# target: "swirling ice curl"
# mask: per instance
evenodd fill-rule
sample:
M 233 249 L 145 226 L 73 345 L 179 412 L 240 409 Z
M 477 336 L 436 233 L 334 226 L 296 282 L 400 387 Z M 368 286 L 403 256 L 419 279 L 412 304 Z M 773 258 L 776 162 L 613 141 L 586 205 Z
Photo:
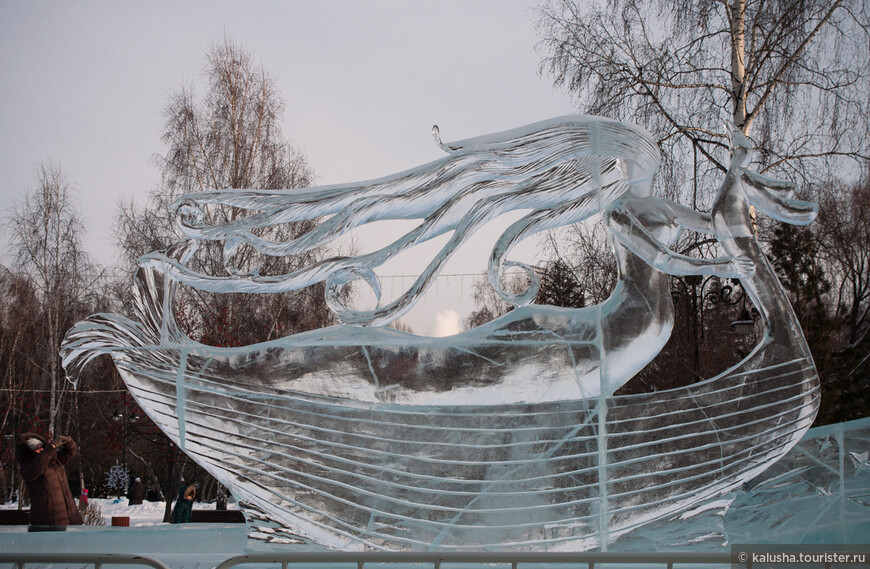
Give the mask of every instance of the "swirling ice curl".
M 383 325 L 406 313 L 431 284 L 455 250 L 487 222 L 509 211 L 526 208 L 533 211 L 509 228 L 496 245 L 488 270 L 495 289 L 509 301 L 520 305 L 534 296 L 533 286 L 522 298 L 511 298 L 498 284 L 505 268 L 516 264 L 504 259 L 513 245 L 536 232 L 586 219 L 625 193 L 633 180 L 649 180 L 659 165 L 659 152 L 651 137 L 638 127 L 595 117 L 564 117 L 497 134 L 442 145 L 433 129 L 440 146 L 449 153 L 444 158 L 405 172 L 368 182 L 295 190 L 223 190 L 186 195 L 177 202 L 180 228 L 189 240 L 223 240 L 226 262 L 242 244 L 266 254 L 278 256 L 299 254 L 325 244 L 355 228 L 382 220 L 423 219 L 418 226 L 380 250 L 356 256 L 337 256 L 315 262 L 287 275 L 239 274 L 228 266 L 229 277 L 202 275 L 160 252 L 150 254 L 140 261 L 189 286 L 214 292 L 284 292 L 326 281 L 328 303 L 343 324 L 363 326 Z M 371 310 L 352 310 L 338 300 L 341 287 L 354 280 L 366 280 L 380 302 L 380 285 L 373 269 L 399 253 L 450 231 L 452 236 L 406 292 L 391 303 Z M 277 243 L 254 234 L 255 229 L 331 215 L 299 238 Z M 220 204 L 258 212 L 223 224 L 203 224 L 202 207 Z

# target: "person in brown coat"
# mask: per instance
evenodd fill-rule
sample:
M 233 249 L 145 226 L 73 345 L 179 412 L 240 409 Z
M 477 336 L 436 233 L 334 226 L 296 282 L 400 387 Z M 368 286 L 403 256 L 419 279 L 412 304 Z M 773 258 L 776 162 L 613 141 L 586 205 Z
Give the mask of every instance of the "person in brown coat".
M 31 529 L 48 526 L 58 530 L 68 525 L 82 525 L 83 521 L 70 490 L 64 465 L 77 454 L 77 446 L 70 437 L 60 436 L 50 443 L 36 433 L 24 433 L 18 437 L 16 448 L 16 456 L 20 466 L 22 477 L 31 496 L 30 521 Z
M 129 500 L 128 505 L 137 505 L 142 504 L 145 496 L 145 490 L 140 478 L 136 477 L 130 488 L 128 495 Z

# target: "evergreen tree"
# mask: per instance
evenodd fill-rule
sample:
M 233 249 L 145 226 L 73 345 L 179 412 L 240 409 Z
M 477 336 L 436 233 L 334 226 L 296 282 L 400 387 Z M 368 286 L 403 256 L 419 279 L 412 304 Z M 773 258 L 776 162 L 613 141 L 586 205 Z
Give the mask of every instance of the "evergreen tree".
M 585 306 L 585 297 L 583 287 L 571 267 L 560 258 L 549 263 L 541 278 L 541 286 L 535 300 L 536 303 L 563 307 L 580 308 Z
M 826 309 L 825 295 L 830 291 L 830 285 L 820 260 L 818 243 L 810 228 L 781 223 L 774 227 L 769 256 L 779 279 L 788 294 L 818 366 L 826 361 L 830 351 L 829 339 L 832 323 Z

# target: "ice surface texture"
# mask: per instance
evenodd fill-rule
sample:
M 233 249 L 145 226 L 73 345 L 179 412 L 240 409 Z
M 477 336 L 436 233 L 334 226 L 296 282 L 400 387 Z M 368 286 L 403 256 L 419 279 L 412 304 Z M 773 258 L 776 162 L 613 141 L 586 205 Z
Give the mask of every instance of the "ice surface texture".
M 136 321 L 107 314 L 91 316 L 68 332 L 63 351 L 64 366 L 74 377 L 91 358 L 108 352 L 138 403 L 167 435 L 246 504 L 251 537 L 310 540 L 339 548 L 576 550 L 602 548 L 629 531 L 727 492 L 764 471 L 798 441 L 811 424 L 818 405 L 818 376 L 792 308 L 750 229 L 749 204 L 790 223 L 809 223 L 815 213 L 812 204 L 792 200 L 787 185 L 746 170 L 750 149 L 745 138 L 733 132 L 734 157 L 710 216 L 649 195 L 649 187 L 660 157 L 652 139 L 639 127 L 597 117 L 564 117 L 502 133 L 443 145 L 448 155 L 435 162 L 372 182 L 288 191 L 229 190 L 192 194 L 179 202 L 179 218 L 188 239 L 169 250 L 144 256 L 137 275 Z M 673 314 L 665 273 L 739 276 L 765 323 L 763 337 L 749 357 L 717 376 L 687 387 L 631 396 L 611 395 L 656 355 L 671 333 Z M 584 219 L 600 213 L 611 235 L 621 274 L 612 296 L 600 305 L 575 310 L 533 305 L 535 286 L 515 297 L 501 290 L 500 280 L 513 245 L 537 232 Z M 194 342 L 178 329 L 171 309 L 178 283 L 212 291 L 277 292 L 326 281 L 331 306 L 346 324 L 241 348 L 218 348 Z M 493 250 L 488 271 L 494 287 L 518 308 L 486 325 L 442 340 L 416 336 L 381 326 L 403 314 L 426 289 L 454 249 L 490 219 L 514 208 L 532 211 L 505 231 Z M 356 257 L 328 259 L 288 275 L 239 274 L 228 262 L 228 276 L 200 275 L 186 266 L 199 240 L 222 240 L 228 261 L 240 245 L 277 255 L 294 254 L 324 243 L 361 224 L 390 219 L 422 219 L 416 228 L 380 251 Z M 357 278 L 380 290 L 373 269 L 397 253 L 445 232 L 452 232 L 446 245 L 405 295 L 371 311 L 353 311 L 339 302 L 338 288 Z M 730 256 L 703 261 L 675 254 L 668 248 L 684 228 L 713 233 Z M 256 236 L 258 227 L 329 215 L 320 226 L 293 242 L 274 243 Z M 248 209 L 251 214 L 224 226 L 203 224 L 202 209 L 216 203 Z
M 787 457 L 739 490 L 725 519 L 725 530 L 732 543 L 870 544 L 870 418 L 850 422 L 813 428 L 789 453 Z

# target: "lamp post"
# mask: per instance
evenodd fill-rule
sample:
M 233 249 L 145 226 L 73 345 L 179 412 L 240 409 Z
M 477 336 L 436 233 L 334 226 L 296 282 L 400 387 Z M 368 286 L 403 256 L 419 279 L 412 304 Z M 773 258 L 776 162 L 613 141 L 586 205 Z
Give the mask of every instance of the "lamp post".
M 127 455 L 127 437 L 128 433 L 127 428 L 128 423 L 127 414 L 122 410 L 117 410 L 112 414 L 112 419 L 117 422 L 119 421 L 123 421 L 123 440 L 122 463 L 123 472 L 127 473 L 127 465 L 126 461 Z M 129 420 L 130 422 L 135 424 L 138 420 L 138 412 L 133 411 Z M 126 395 L 125 393 L 124 398 L 125 409 L 127 407 L 126 402 Z
M 728 306 L 734 306 L 742 303 L 743 309 L 737 319 L 731 322 L 730 326 L 735 330 L 745 334 L 754 329 L 754 316 L 746 306 L 746 292 L 741 285 L 739 279 L 724 279 L 714 276 L 687 275 L 674 280 L 682 286 L 682 291 L 674 290 L 671 295 L 675 305 L 683 295 L 689 297 L 691 301 L 691 331 L 693 339 L 693 368 L 696 375 L 700 376 L 700 342 L 705 338 L 705 327 L 704 318 L 705 306 L 722 304 Z
M 4 437 L 7 441 L 10 449 L 15 449 L 18 433 L 19 416 L 14 410 L 10 420 L 11 430 L 11 434 L 5 434 Z M 11 468 L 10 491 L 10 499 L 14 496 L 16 485 L 16 474 L 17 468 Z M 18 507 L 20 511 L 22 508 L 22 501 L 19 494 L 17 497 Z M 3 496 L 0 502 L 5 503 L 6 496 Z M 14 456 L 14 450 L 13 451 L 13 458 Z

